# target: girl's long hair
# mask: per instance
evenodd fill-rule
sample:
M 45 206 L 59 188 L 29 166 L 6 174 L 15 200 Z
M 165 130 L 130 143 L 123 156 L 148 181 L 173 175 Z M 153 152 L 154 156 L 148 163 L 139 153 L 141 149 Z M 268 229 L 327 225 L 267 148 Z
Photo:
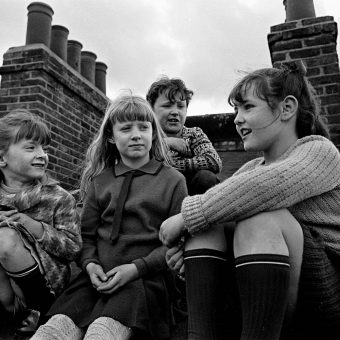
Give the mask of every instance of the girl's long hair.
M 291 95 L 297 99 L 298 103 L 298 108 L 296 126 L 298 138 L 301 138 L 312 134 L 319 135 L 329 138 L 329 133 L 325 117 L 321 115 L 320 103 L 317 99 L 315 90 L 306 78 L 306 69 L 302 61 L 293 61 L 279 64 L 274 68 L 266 68 L 257 70 L 248 74 L 235 85 L 228 97 L 228 103 L 232 106 L 236 103 L 244 103 L 244 95 L 249 88 L 254 85 L 254 91 L 257 97 L 266 101 L 273 111 L 277 106 L 286 96 Z
M 117 122 L 135 121 L 137 120 L 150 122 L 152 126 L 153 136 L 152 146 L 150 152 L 150 156 L 162 161 L 166 164 L 171 164 L 171 160 L 169 157 L 168 148 L 165 142 L 165 135 L 161 128 L 155 115 L 149 103 L 140 96 L 135 95 L 129 94 L 124 94 L 118 97 L 113 101 L 109 103 L 103 120 L 98 132 L 95 136 L 87 151 L 85 161 L 85 167 L 81 177 L 80 190 L 82 200 L 86 194 L 89 185 L 93 178 L 101 173 L 105 169 L 109 167 L 113 167 L 116 162 L 121 158 L 116 145 L 110 142 L 113 136 L 113 125 Z

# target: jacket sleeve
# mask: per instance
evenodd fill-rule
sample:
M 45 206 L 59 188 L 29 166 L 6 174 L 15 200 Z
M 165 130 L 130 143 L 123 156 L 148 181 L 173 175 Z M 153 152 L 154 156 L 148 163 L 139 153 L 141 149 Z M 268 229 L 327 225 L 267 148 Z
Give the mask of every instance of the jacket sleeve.
M 192 133 L 188 142 L 191 153 L 190 158 L 187 151 L 184 155 L 178 153 L 172 156 L 174 165 L 177 169 L 183 173 L 190 172 L 195 172 L 199 170 L 209 170 L 215 173 L 219 173 L 222 168 L 222 162 L 217 152 L 210 141 L 205 133 L 200 128 L 196 127 L 191 129 Z
M 164 270 L 168 268 L 166 263 L 165 256 L 166 252 L 168 248 L 162 245 L 162 246 L 156 248 L 146 256 L 132 261 L 136 266 L 140 277 L 144 277 L 151 274 Z M 178 181 L 174 188 L 169 204 L 169 215 L 166 217 L 170 217 L 180 212 L 181 206 L 183 200 L 187 195 L 187 191 L 185 179 L 180 173 L 180 176 Z
M 81 249 L 82 245 L 79 222 L 79 216 L 76 207 L 76 202 L 73 196 L 65 191 L 60 197 L 54 207 L 53 225 L 41 221 L 44 230 L 43 235 L 38 241 L 42 249 L 43 249 L 50 254 L 62 260 L 73 261 L 78 255 Z
M 333 189 L 340 184 L 340 158 L 338 150 L 331 142 L 323 140 L 315 140 L 307 142 L 301 142 L 299 146 L 292 150 L 288 157 L 268 165 L 258 166 L 251 168 L 244 166 L 245 171 L 238 173 L 212 188 L 202 195 L 188 197 L 183 201 L 182 212 L 186 227 L 191 234 L 195 234 L 207 229 L 213 224 L 247 218 L 260 212 L 286 208 L 311 197 L 316 196 Z

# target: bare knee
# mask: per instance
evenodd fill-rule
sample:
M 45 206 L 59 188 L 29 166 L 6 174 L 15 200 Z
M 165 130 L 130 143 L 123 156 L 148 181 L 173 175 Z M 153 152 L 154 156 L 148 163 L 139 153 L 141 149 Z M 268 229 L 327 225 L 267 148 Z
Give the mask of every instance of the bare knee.
M 22 246 L 22 242 L 19 235 L 18 236 L 18 232 L 13 229 L 4 227 L 0 229 L 0 260 L 3 259 L 7 259 L 12 253 L 13 255 L 13 250 L 19 246 Z
M 224 227 L 221 225 L 217 225 L 210 228 L 210 229 L 198 235 L 193 236 L 188 239 L 185 245 L 185 250 L 201 249 L 205 248 L 209 249 L 213 249 L 225 252 L 226 250 L 226 242 L 224 234 Z
M 302 246 L 303 242 L 303 239 L 301 227 L 288 210 L 282 209 L 271 212 L 264 212 L 243 220 L 238 223 L 234 235 L 234 248 L 235 256 L 239 256 L 247 254 L 268 253 L 286 255 L 290 255 L 290 244 L 296 236 L 298 241 Z

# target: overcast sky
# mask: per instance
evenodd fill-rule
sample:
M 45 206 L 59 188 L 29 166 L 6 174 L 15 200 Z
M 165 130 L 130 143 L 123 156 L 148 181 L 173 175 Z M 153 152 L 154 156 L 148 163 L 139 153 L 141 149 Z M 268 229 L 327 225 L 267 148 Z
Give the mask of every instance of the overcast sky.
M 187 114 L 204 114 L 230 112 L 227 102 L 227 96 L 233 85 L 240 77 L 240 70 L 248 71 L 253 69 L 271 66 L 267 37 L 270 27 L 285 22 L 285 11 L 281 0 L 45 0 L 54 10 L 52 24 L 65 26 L 70 30 L 69 39 L 81 41 L 84 50 L 93 51 L 97 56 L 97 60 L 106 63 L 108 67 L 107 80 L 107 96 L 112 99 L 123 89 L 131 88 L 135 93 L 144 96 L 151 83 L 162 75 L 182 78 L 195 93 Z M 27 18 L 27 6 L 34 1 L 18 0 L 0 0 L 1 9 L 0 32 L 0 51 L 2 55 L 11 47 L 25 45 Z M 340 19 L 340 0 L 313 0 L 317 16 L 331 15 L 339 25 Z

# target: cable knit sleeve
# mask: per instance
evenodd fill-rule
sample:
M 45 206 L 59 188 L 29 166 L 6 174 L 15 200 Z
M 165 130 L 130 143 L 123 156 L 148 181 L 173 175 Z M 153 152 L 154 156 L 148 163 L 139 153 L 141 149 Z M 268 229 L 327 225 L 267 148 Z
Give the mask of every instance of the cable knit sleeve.
M 320 136 L 309 136 L 299 140 L 274 163 L 267 165 L 259 165 L 257 161 L 247 164 L 233 176 L 209 190 L 205 194 L 188 197 L 183 201 L 182 212 L 186 227 L 191 234 L 198 233 L 208 228 L 212 224 L 229 221 L 243 219 L 261 212 L 289 207 L 308 198 L 322 194 L 340 185 L 340 158 L 338 150 L 331 142 Z

